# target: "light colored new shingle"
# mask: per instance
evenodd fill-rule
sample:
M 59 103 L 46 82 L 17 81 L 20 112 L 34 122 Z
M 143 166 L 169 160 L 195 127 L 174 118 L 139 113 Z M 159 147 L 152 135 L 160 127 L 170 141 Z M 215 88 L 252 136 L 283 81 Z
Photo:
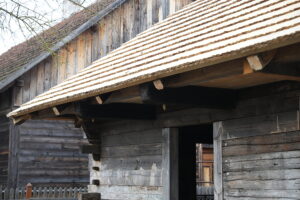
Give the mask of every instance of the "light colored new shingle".
M 300 0 L 248 0 L 243 1 L 235 0 L 199 0 L 190 4 L 183 9 L 139 35 L 105 57 L 98 60 L 81 72 L 58 85 L 12 112 L 9 116 L 17 116 L 56 105 L 78 100 L 164 77 L 199 68 L 259 52 L 295 43 L 300 41 Z

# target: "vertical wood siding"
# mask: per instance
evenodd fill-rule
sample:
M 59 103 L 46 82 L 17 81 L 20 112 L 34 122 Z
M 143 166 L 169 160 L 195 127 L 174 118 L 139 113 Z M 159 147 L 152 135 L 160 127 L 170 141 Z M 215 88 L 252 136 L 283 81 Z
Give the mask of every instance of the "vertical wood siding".
M 9 146 L 9 120 L 5 117 L 7 116 L 0 116 L 0 185 L 5 185 L 7 184 L 8 172 L 8 164 Z
M 106 55 L 111 51 L 119 47 L 124 43 L 135 37 L 139 33 L 146 30 L 154 24 L 160 21 L 172 13 L 191 2 L 193 0 L 129 0 L 99 21 L 99 23 L 83 33 L 72 41 L 66 45 L 52 56 L 44 61 L 19 78 L 24 81 L 24 85 L 20 91 L 22 98 L 18 103 L 19 104 L 25 103 L 40 94 L 78 72 L 96 60 Z
M 75 128 L 72 122 L 50 121 L 43 120 L 39 121 L 29 121 L 23 124 L 19 127 L 20 137 L 19 137 L 18 178 L 18 186 L 23 186 L 30 182 L 35 186 L 78 186 L 86 185 L 89 179 L 88 172 L 88 156 L 80 153 L 80 145 L 85 144 L 86 142 L 80 129 Z
M 99 133 L 102 133 L 101 154 L 101 161 L 91 161 L 91 167 L 99 167 L 100 171 L 94 170 L 91 169 L 91 183 L 94 180 L 100 180 L 100 186 L 90 185 L 90 190 L 94 192 L 101 192 L 102 199 L 112 200 L 121 199 L 125 200 L 130 199 L 154 199 L 152 200 L 162 199 L 162 129 L 149 126 L 148 122 L 134 121 L 133 123 L 137 126 L 128 126 L 128 121 L 109 124 L 98 127 Z M 147 126 L 150 128 L 145 128 Z

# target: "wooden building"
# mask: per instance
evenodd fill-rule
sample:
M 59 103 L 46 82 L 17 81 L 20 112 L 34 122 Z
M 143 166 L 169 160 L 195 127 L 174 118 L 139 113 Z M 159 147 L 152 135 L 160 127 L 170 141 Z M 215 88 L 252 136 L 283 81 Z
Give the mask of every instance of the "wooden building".
M 90 178 L 89 193 L 100 193 L 102 199 L 113 200 L 121 199 L 134 200 L 175 200 L 196 199 L 196 144 L 213 145 L 214 163 L 214 196 L 216 200 L 231 199 L 298 199 L 300 195 L 299 161 L 300 157 L 299 107 L 300 85 L 299 57 L 300 45 L 300 2 L 296 0 L 217 1 L 211 0 L 182 1 L 168 0 L 147 1 L 128 0 L 122 2 L 106 13 L 96 26 L 82 33 L 85 42 L 83 46 L 92 46 L 92 51 L 73 51 L 77 61 L 68 61 L 64 69 L 67 72 L 70 66 L 82 66 L 83 58 L 90 56 L 96 59 L 89 66 L 8 114 L 15 124 L 21 124 L 30 120 L 73 120 L 76 127 L 81 127 L 85 132 L 90 144 L 83 147 L 83 152 L 90 153 Z M 91 42 L 86 38 L 95 38 Z M 178 11 L 184 4 L 188 5 Z M 80 38 L 77 42 L 79 48 Z
M 79 154 L 79 147 L 86 142 L 81 139 L 83 134 L 79 129 L 75 129 L 71 122 L 67 122 L 47 120 L 28 122 L 20 126 L 14 127 L 6 116 L 6 114 L 65 80 L 93 62 L 145 30 L 164 18 L 171 12 L 179 9 L 190 1 L 163 1 L 159 0 L 155 1 L 143 0 L 139 1 L 113 0 L 103 0 L 74 15 L 36 37 L 14 47 L 0 56 L 0 133 L 2 137 L 0 148 L 0 155 L 1 159 L 0 166 L 0 184 L 11 187 L 22 186 L 30 182 L 36 186 L 68 185 L 69 186 L 86 185 L 88 180 L 87 161 L 87 155 Z M 79 163 L 75 168 L 74 163 Z M 48 145 L 42 144 L 47 141 Z M 45 45 L 49 46 L 45 50 Z

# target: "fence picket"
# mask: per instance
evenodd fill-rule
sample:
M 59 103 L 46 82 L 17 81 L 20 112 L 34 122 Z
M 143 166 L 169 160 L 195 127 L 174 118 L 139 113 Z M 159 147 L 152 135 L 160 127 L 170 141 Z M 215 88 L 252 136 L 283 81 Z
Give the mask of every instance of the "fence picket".
M 78 198 L 80 193 L 83 193 L 87 191 L 87 187 L 76 187 L 72 188 L 64 187 L 65 188 L 59 187 L 34 187 L 33 186 L 31 195 L 32 194 L 31 198 L 34 200 L 35 199 L 41 200 L 45 199 L 57 199 L 74 200 Z M 26 191 L 24 187 L 14 188 L 16 189 L 10 188 L 10 189 L 0 185 L 0 200 L 25 200 L 26 195 Z

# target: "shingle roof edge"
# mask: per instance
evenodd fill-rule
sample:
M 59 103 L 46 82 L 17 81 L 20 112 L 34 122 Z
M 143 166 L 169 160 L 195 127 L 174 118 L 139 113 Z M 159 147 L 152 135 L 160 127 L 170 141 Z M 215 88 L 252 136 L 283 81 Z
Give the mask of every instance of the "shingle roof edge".
M 42 53 L 38 56 L 36 57 L 28 63 L 24 65 L 18 70 L 12 73 L 12 75 L 2 81 L 0 81 L 0 92 L 1 92 L 9 87 L 13 82 L 14 81 L 22 75 L 31 69 L 39 63 L 51 55 L 51 51 L 56 51 L 63 47 L 66 44 L 71 41 L 85 31 L 91 27 L 107 15 L 127 1 L 128 0 L 116 0 L 116 1 L 107 6 L 106 8 L 102 10 L 96 15 L 91 18 L 86 22 L 73 31 L 68 35 L 58 42 L 51 48 L 50 47 L 50 51 L 46 51 Z

